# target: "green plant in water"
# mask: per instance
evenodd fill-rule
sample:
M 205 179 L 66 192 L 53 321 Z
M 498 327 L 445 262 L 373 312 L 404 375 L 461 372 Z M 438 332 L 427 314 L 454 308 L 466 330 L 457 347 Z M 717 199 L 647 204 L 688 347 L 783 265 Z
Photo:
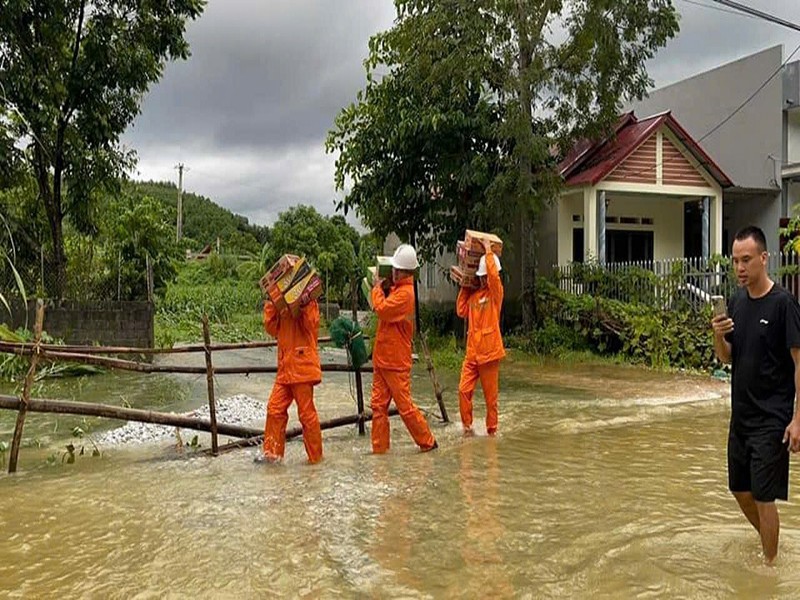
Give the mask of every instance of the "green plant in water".
M 73 428 L 72 433 L 73 437 L 81 440 L 85 439 L 88 440 L 92 447 L 92 457 L 97 457 L 101 456 L 101 452 L 96 442 L 89 432 L 90 424 L 84 419 L 83 421 L 84 427 L 77 426 Z M 83 456 L 86 450 L 84 445 L 82 444 L 77 452 L 81 456 Z M 70 454 L 74 455 L 75 447 L 71 443 L 67 447 Z M 70 463 L 74 462 L 74 457 L 70 460 L 66 461 Z

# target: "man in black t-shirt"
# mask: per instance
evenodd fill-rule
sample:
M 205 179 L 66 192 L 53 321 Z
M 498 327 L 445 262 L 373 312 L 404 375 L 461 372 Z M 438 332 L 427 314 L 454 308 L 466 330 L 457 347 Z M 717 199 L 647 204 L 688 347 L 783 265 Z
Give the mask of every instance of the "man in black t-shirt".
M 734 267 L 740 288 L 728 303 L 728 315 L 715 317 L 712 322 L 716 355 L 721 361 L 732 364 L 732 409 L 728 445 L 728 471 L 729 487 L 746 517 L 759 533 L 766 561 L 770 565 L 778 554 L 779 518 L 775 501 L 788 499 L 789 452 L 800 452 L 800 415 L 794 411 L 800 360 L 800 306 L 793 296 L 769 279 L 766 268 L 768 255 L 763 230 L 750 226 L 736 234 L 732 252 Z

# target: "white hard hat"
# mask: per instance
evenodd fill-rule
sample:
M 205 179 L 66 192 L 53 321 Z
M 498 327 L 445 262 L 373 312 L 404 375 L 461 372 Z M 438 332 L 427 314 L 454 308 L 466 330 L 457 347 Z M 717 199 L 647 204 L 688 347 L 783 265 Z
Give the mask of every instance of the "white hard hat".
M 401 244 L 395 251 L 392 257 L 391 262 L 392 267 L 396 269 L 403 270 L 412 271 L 419 267 L 416 251 L 410 244 Z
M 486 255 L 482 255 L 480 259 L 478 269 L 476 273 L 477 276 L 487 276 Z M 501 271 L 502 269 L 499 257 L 493 254 L 493 255 L 498 271 Z

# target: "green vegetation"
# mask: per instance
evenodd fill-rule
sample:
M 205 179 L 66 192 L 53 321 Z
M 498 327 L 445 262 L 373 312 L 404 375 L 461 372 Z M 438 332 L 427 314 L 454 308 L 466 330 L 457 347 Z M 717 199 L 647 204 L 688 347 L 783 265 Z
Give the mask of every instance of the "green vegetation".
M 247 218 L 236 214 L 218 205 L 208 198 L 197 194 L 184 192 L 182 196 L 183 219 L 181 247 L 197 252 L 210 244 L 216 251 L 219 239 L 219 253 L 229 255 L 257 255 L 270 239 L 270 231 L 268 227 L 251 224 Z M 178 189 L 174 183 L 149 181 L 147 182 L 127 182 L 124 187 L 125 194 L 136 200 L 151 198 L 158 201 L 164 208 L 166 222 L 173 225 L 172 235 L 175 236 L 174 225 L 177 220 L 177 203 Z
M 679 31 L 676 10 L 670 0 L 511 2 L 504 0 L 452 0 L 444 3 L 425 0 L 395 0 L 397 15 L 392 29 L 374 35 L 369 42 L 369 55 L 365 61 L 366 85 L 354 104 L 342 109 L 327 140 L 327 150 L 336 154 L 336 186 L 348 192 L 339 206 L 356 212 L 370 229 L 383 236 L 395 231 L 404 241 L 415 240 L 424 256 L 431 258 L 443 248 L 452 248 L 466 227 L 508 234 L 525 218 L 527 229 L 556 197 L 562 183 L 556 162 L 582 140 L 608 134 L 626 100 L 643 97 L 651 83 L 645 65 Z M 533 325 L 535 259 L 526 280 L 525 316 L 528 329 Z M 534 229 L 525 237 L 520 253 L 535 255 Z
M 204 7 L 204 0 L 179 0 L 171 2 L 135 2 L 127 0 L 88 3 L 83 0 L 54 0 L 42 3 L 4 2 L 0 11 L 0 36 L 4 58 L 0 63 L 0 82 L 3 98 L 0 110 L 0 182 L 14 181 L 22 173 L 32 179 L 37 193 L 32 196 L 36 212 L 47 216 L 38 247 L 47 258 L 53 277 L 44 282 L 48 292 L 58 299 L 64 297 L 67 286 L 66 224 L 85 236 L 93 234 L 95 211 L 102 202 L 102 192 L 118 190 L 119 177 L 133 166 L 135 155 L 121 143 L 121 136 L 137 116 L 145 92 L 160 79 L 167 61 L 188 59 L 190 49 L 184 35 L 187 22 L 198 18 Z

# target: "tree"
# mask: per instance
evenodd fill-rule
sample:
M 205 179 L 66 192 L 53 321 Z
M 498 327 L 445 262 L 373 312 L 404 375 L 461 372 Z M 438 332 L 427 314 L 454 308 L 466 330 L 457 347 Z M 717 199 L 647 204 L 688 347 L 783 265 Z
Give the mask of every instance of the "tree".
M 300 205 L 280 214 L 271 231 L 271 240 L 269 244 L 268 263 L 270 265 L 286 252 L 306 257 L 316 267 L 329 287 L 326 291 L 327 298 L 342 301 L 348 298 L 351 282 L 357 271 L 357 258 L 359 235 L 341 216 L 325 217 L 319 214 L 313 207 Z
M 645 64 L 677 31 L 677 18 L 671 0 L 537 0 L 395 0 L 397 15 L 394 28 L 371 37 L 366 65 L 367 84 L 355 103 L 343 109 L 327 139 L 327 151 L 337 153 L 335 182 L 338 189 L 348 189 L 339 207 L 346 212 L 353 209 L 381 237 L 393 231 L 406 240 L 414 239 L 425 257 L 452 246 L 467 226 L 509 234 L 524 216 L 528 232 L 543 209 L 556 198 L 561 182 L 555 167 L 558 159 L 580 139 L 605 134 L 617 119 L 623 100 L 642 97 L 651 83 Z M 531 326 L 534 293 L 527 293 L 526 323 Z M 534 244 L 520 252 L 531 259 Z M 529 260 L 531 276 L 536 262 Z
M 23 156 L 35 175 L 40 200 L 47 216 L 52 242 L 53 294 L 63 296 L 66 270 L 63 230 L 64 218 L 69 217 L 76 229 L 92 232 L 92 209 L 97 188 L 115 187 L 119 176 L 133 165 L 134 154 L 120 145 L 120 137 L 139 112 L 141 99 L 151 84 L 159 80 L 167 60 L 188 58 L 189 50 L 184 34 L 187 20 L 200 16 L 206 0 L 172 0 L 168 2 L 143 2 L 139 0 L 37 0 L 25 2 L 8 0 L 0 3 L 0 131 L 23 146 Z

